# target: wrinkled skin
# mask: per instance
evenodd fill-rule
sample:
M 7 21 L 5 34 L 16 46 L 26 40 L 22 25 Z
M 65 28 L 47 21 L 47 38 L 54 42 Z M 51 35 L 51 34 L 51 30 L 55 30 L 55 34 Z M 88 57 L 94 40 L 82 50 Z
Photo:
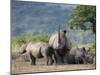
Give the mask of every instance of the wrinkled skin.
M 36 43 L 30 42 L 26 42 L 28 43 L 24 43 L 20 48 L 20 52 L 18 52 L 22 54 L 27 53 L 30 57 L 30 61 L 32 65 L 36 65 L 36 59 L 39 58 L 43 58 L 44 57 L 46 61 L 46 65 L 47 65 L 51 64 L 49 65 L 53 64 L 54 60 L 53 59 L 54 51 L 52 47 L 51 47 L 46 43 L 40 42 Z
M 93 62 L 94 56 L 90 55 L 87 55 L 86 59 L 87 61 L 87 63 L 93 64 Z
M 87 63 L 91 64 L 95 63 L 95 55 L 92 53 L 90 49 L 88 51 L 87 49 L 86 59 Z
M 68 54 L 68 64 L 86 64 L 86 52 L 85 48 L 74 48 L 70 50 Z
M 54 48 L 56 57 L 55 62 L 56 60 L 56 64 L 58 64 L 58 60 L 60 59 L 61 63 L 64 63 L 64 58 L 66 54 L 71 48 L 71 43 L 67 37 L 66 35 L 66 31 L 62 31 L 58 32 L 52 35 L 49 40 L 49 45 Z
M 78 48 L 72 48 L 67 54 L 67 59 L 66 57 L 68 64 L 95 64 L 95 55 L 94 54 L 89 51 L 91 50 L 86 50 L 84 47 L 80 48 L 76 47 Z

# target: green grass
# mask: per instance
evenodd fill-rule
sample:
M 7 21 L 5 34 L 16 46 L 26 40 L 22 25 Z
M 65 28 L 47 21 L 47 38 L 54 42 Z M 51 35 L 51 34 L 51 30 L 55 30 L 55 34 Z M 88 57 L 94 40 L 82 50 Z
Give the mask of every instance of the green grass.
M 35 35 L 28 35 L 24 36 L 12 37 L 11 43 L 12 41 L 11 47 L 12 45 L 12 50 L 13 52 L 17 52 L 19 49 L 23 42 L 21 41 L 28 41 L 39 42 L 43 41 L 41 42 L 48 42 L 49 38 L 48 35 L 42 34 L 39 34 Z M 81 47 L 82 47 L 82 46 L 86 48 L 91 48 L 91 52 L 95 54 L 95 41 L 94 43 L 90 43 L 83 45 L 84 44 L 80 45 L 76 45 L 78 44 L 72 45 L 72 47 L 78 47 L 76 46 Z
M 37 35 L 30 35 L 22 36 L 12 37 L 11 44 L 12 42 L 11 47 L 12 45 L 12 51 L 18 51 L 19 47 L 21 46 L 23 42 L 21 41 L 28 41 L 39 42 L 43 41 L 41 42 L 48 42 L 48 38 L 49 39 L 47 35 L 43 34 L 39 34 Z

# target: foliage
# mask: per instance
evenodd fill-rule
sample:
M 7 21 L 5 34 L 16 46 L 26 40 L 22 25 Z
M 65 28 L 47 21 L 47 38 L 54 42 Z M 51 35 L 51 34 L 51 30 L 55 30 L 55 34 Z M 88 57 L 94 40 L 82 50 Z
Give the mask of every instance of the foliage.
M 12 42 L 11 40 L 12 45 L 12 49 L 13 51 L 17 51 L 19 47 L 20 47 L 24 40 L 25 41 L 27 42 L 27 41 L 40 42 L 40 41 L 44 42 L 48 42 L 48 38 L 49 39 L 47 35 L 43 34 L 39 34 L 37 35 L 28 35 L 24 36 L 12 37 Z
M 69 22 L 70 28 L 73 29 L 81 29 L 85 30 L 92 29 L 93 32 L 96 33 L 96 28 L 95 30 L 96 26 L 96 6 L 90 6 L 84 5 L 86 6 L 82 5 L 80 5 L 76 7 L 72 14 L 71 13 L 72 18 Z M 89 24 L 85 25 L 85 23 L 90 23 L 92 24 L 88 27 L 87 25 Z

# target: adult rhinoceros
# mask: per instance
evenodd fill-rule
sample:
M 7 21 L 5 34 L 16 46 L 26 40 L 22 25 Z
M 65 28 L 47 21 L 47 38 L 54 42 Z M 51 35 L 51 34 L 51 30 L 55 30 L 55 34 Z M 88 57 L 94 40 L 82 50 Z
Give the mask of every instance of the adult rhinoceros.
M 54 61 L 53 60 L 52 56 L 54 53 L 54 52 L 53 48 L 49 46 L 49 44 L 42 42 L 32 43 L 34 42 L 27 42 L 23 44 L 20 48 L 19 54 L 20 52 L 22 54 L 27 53 L 30 57 L 30 61 L 32 65 L 35 65 L 36 63 L 36 58 L 40 58 L 44 57 L 46 61 L 47 66 L 49 64 L 53 64 Z
M 66 54 L 71 49 L 71 43 L 70 40 L 67 38 L 67 36 L 66 36 L 66 30 L 64 30 L 62 31 L 60 30 L 60 25 L 58 29 L 58 32 L 55 33 L 54 34 L 52 34 L 52 36 L 50 37 L 50 39 L 49 39 L 49 45 L 54 48 L 55 51 L 55 54 L 56 54 L 56 59 L 55 60 L 56 60 L 56 64 L 58 61 L 57 61 L 59 58 L 60 57 L 61 60 L 60 60 L 62 63 L 64 63 L 64 57 Z M 58 57 L 58 56 L 60 56 Z

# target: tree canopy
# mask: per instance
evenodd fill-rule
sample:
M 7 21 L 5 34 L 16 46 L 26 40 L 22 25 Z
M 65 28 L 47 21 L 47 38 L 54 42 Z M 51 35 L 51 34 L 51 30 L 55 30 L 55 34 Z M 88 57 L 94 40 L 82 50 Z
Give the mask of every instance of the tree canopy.
M 78 6 L 74 9 L 74 10 L 71 15 L 72 17 L 73 18 L 69 21 L 69 25 L 71 29 L 78 29 L 89 30 L 90 29 L 94 32 L 92 33 L 96 33 L 96 6 L 80 5 Z M 87 24 L 86 25 L 86 23 L 87 23 Z M 89 26 L 88 27 L 88 25 L 89 25 Z

